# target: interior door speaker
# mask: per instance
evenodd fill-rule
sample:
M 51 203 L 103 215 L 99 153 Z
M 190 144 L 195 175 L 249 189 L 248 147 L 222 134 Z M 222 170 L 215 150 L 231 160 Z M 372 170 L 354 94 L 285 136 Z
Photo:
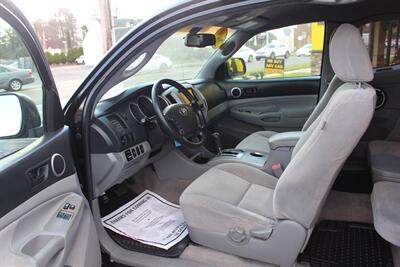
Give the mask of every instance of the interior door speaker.
M 385 103 L 387 98 L 386 99 L 386 94 L 383 90 L 379 89 L 375 89 L 376 91 L 377 98 L 376 105 L 375 109 L 379 109 L 384 106 Z
M 56 153 L 52 155 L 51 160 L 51 167 L 53 174 L 57 177 L 58 177 L 62 176 L 65 172 L 66 168 L 66 164 L 65 160 L 63 156 L 57 153 Z

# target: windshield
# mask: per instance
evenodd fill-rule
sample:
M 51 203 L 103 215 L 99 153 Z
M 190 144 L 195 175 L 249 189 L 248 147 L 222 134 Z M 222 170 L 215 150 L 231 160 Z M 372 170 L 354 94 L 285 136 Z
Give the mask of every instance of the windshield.
M 211 56 L 218 48 L 216 47 L 208 46 L 203 48 L 189 47 L 185 46 L 184 38 L 192 27 L 188 27 L 175 33 L 166 40 L 162 44 L 144 67 L 131 77 L 112 88 L 107 92 L 103 99 L 109 98 L 118 94 L 138 84 L 156 81 L 163 78 L 174 79 L 172 80 L 182 81 L 194 79 L 204 64 L 209 60 Z M 222 28 L 218 27 L 206 27 L 199 32 L 215 33 Z M 228 29 L 228 34 L 225 40 L 234 32 L 230 29 Z M 131 64 L 134 65 L 138 65 L 138 61 Z

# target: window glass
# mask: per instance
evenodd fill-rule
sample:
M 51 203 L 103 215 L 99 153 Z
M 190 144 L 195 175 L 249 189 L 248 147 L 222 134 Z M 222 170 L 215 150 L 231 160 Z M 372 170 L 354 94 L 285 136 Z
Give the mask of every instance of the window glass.
M 0 148 L 0 159 L 5 157 L 17 151 L 32 142 L 43 134 L 43 119 L 42 121 L 43 98 L 42 83 L 37 73 L 34 63 L 20 37 L 16 31 L 5 21 L 0 19 L 0 139 L 3 145 Z
M 236 77 L 231 77 L 234 79 L 261 79 L 284 78 L 299 77 L 316 76 L 320 75 L 321 69 L 323 47 L 325 27 L 324 22 L 316 22 L 290 26 L 259 33 L 253 37 L 240 49 L 232 57 L 241 58 L 246 62 L 246 74 Z
M 359 28 L 362 34 L 363 40 L 368 50 L 372 63 L 374 67 L 383 67 L 392 65 L 399 64 L 400 60 L 399 53 L 400 24 L 400 20 L 387 20 L 383 21 L 377 21 L 366 24 Z
M 135 86 L 135 85 L 147 82 L 153 82 L 163 78 L 167 78 L 181 81 L 194 79 L 204 65 L 219 47 L 218 46 L 208 46 L 203 48 L 191 47 L 185 46 L 185 36 L 190 32 L 193 26 L 184 28 L 173 34 L 162 43 L 150 60 L 136 73 L 127 79 L 112 88 L 103 96 L 103 100 L 119 94 L 124 91 Z M 198 33 L 213 33 L 211 34 L 224 33 L 219 38 L 225 37 L 226 41 L 234 32 L 234 30 L 215 26 L 210 26 L 201 29 Z M 221 42 L 222 38 L 218 40 Z

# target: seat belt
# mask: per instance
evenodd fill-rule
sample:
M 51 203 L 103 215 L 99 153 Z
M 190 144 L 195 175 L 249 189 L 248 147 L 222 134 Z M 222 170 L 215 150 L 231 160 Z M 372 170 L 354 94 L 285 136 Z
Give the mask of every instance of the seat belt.
M 282 163 L 275 163 L 271 166 L 274 176 L 278 178 L 282 175 L 282 174 L 284 170 L 281 164 Z

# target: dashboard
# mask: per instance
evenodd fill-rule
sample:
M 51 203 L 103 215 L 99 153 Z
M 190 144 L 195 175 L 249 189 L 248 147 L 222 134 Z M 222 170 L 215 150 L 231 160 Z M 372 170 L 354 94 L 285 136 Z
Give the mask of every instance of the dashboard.
M 121 182 L 151 162 L 152 158 L 160 153 L 164 144 L 173 140 L 165 135 L 158 125 L 151 97 L 151 91 L 153 84 L 143 84 L 127 90 L 119 95 L 101 102 L 97 105 L 93 122 L 91 126 L 91 151 L 93 176 L 95 182 L 94 186 L 95 192 L 99 195 L 112 185 Z M 201 82 L 196 84 L 186 83 L 181 84 L 196 96 L 206 118 L 217 109 L 220 114 L 222 109 L 216 107 L 226 102 L 226 92 L 214 82 Z M 176 88 L 170 86 L 164 88 L 164 92 L 159 96 L 162 110 L 170 104 L 183 103 L 189 101 Z

